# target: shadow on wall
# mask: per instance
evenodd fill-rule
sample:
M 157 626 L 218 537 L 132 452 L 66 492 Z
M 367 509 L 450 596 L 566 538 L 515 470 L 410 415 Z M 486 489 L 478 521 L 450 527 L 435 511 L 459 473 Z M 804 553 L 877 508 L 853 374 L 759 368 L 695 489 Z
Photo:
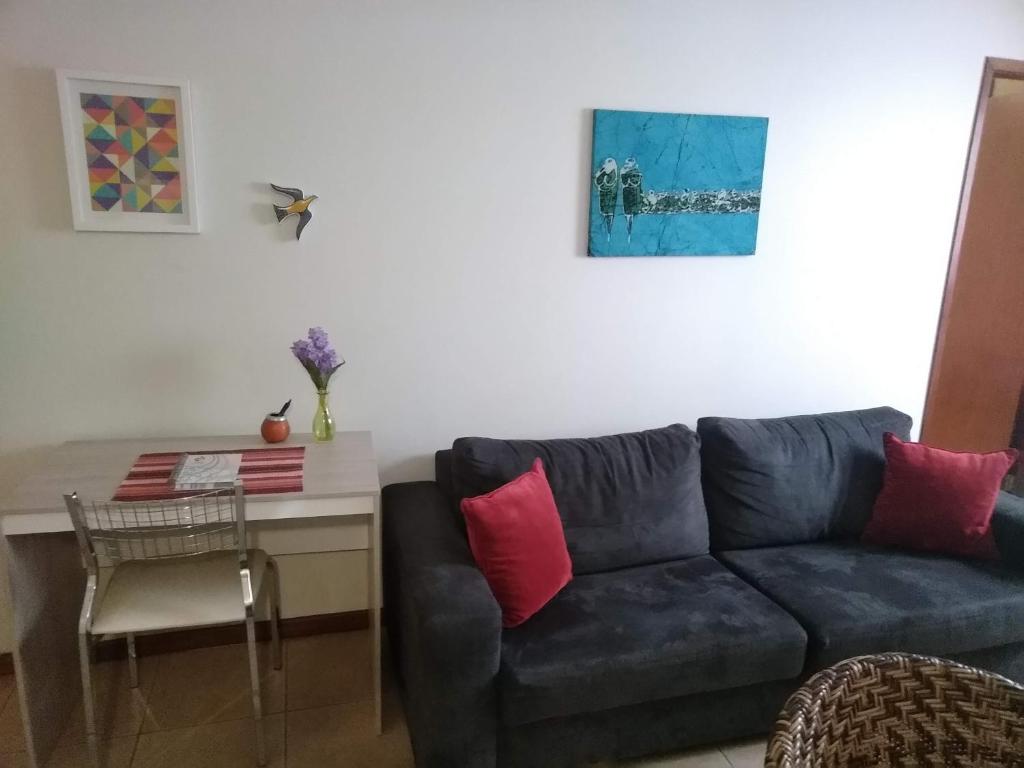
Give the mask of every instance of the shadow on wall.
M 435 480 L 434 454 L 430 453 L 408 457 L 393 463 L 389 463 L 387 469 L 383 471 L 380 481 L 382 486 L 393 483 L 429 480 Z
M 579 154 L 580 172 L 579 177 L 581 186 L 577 195 L 577 209 L 576 214 L 577 230 L 576 256 L 588 258 L 589 216 L 592 180 L 592 164 L 593 120 L 594 110 L 590 109 L 580 110 L 579 119 Z
M 10 80 L 13 103 L 5 104 L 6 126 L 16 135 L 5 137 L 10 146 L 35 147 L 39 150 L 33 159 L 32 165 L 33 173 L 19 179 L 19 185 L 23 190 L 22 199 L 47 202 L 42 204 L 24 206 L 23 213 L 29 217 L 34 230 L 67 231 L 72 228 L 72 219 L 58 95 L 54 70 L 39 68 L 17 68 Z M 64 190 L 63 194 L 52 194 L 55 189 Z
M 165 338 L 156 344 L 149 343 L 147 336 L 137 336 L 121 346 L 116 355 L 108 355 L 105 368 L 92 372 L 84 390 L 103 393 L 87 405 L 97 421 L 90 427 L 84 424 L 64 435 L 66 439 L 99 439 L 123 436 L 124 430 L 137 437 L 186 435 L 204 432 L 215 434 L 231 425 L 232 413 L 223 411 L 222 404 L 228 401 L 239 380 L 244 380 L 253 373 L 247 367 L 225 372 L 218 359 L 219 341 L 216 336 L 192 333 L 183 325 L 177 332 L 178 338 Z M 132 381 L 132 387 L 116 396 L 109 382 L 118 380 Z M 154 403 L 187 403 L 188 407 L 177 406 L 171 417 Z M 211 288 L 210 302 L 216 301 L 215 288 Z

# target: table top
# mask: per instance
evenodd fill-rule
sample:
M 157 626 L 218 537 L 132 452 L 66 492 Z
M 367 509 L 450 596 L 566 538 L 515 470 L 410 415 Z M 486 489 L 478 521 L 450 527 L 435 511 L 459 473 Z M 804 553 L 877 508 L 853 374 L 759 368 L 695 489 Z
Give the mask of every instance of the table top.
M 0 516 L 64 511 L 63 493 L 77 492 L 84 500 L 110 500 L 137 457 L 142 453 L 238 450 L 269 447 L 259 436 L 241 436 L 193 437 L 72 441 L 55 448 L 40 461 L 0 503 Z M 293 435 L 272 447 L 306 446 L 304 463 L 303 492 L 247 495 L 246 504 L 289 500 L 326 499 L 379 494 L 380 486 L 371 432 L 338 432 L 332 442 L 318 443 L 308 434 Z

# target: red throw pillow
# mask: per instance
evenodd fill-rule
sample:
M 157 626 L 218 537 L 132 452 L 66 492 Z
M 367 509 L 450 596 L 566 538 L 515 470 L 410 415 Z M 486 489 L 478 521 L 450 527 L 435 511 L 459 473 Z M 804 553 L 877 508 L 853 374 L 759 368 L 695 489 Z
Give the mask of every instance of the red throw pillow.
M 502 610 L 504 627 L 514 627 L 524 622 L 550 601 L 572 579 L 572 569 L 561 522 L 541 460 L 537 458 L 529 471 L 488 494 L 462 500 L 460 506 L 466 521 L 469 543 L 475 559 Z
M 883 486 L 874 506 L 871 518 L 863 534 L 863 540 L 868 543 L 980 558 L 999 559 L 991 527 L 991 520 L 1002 480 L 1017 458 L 1017 452 L 1013 449 L 988 453 L 955 452 L 903 441 L 891 433 L 886 433 L 883 438 L 886 461 Z

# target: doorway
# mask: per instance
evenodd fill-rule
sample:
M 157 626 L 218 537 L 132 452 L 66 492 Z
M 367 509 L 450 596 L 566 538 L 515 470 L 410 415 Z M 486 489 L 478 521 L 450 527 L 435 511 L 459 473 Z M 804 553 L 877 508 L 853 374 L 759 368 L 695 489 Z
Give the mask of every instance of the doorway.
M 922 428 L 922 440 L 931 445 L 959 451 L 990 451 L 1006 448 L 1024 440 L 1024 314 L 1024 61 L 991 58 L 986 59 L 964 180 L 934 352 Z

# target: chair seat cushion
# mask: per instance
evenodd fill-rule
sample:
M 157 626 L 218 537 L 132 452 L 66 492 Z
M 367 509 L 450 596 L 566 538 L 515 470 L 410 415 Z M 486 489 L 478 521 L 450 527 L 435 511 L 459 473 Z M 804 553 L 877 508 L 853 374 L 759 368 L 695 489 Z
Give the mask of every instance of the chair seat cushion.
M 520 627 L 503 632 L 499 688 L 502 721 L 513 725 L 689 694 L 795 677 L 803 667 L 807 635 L 793 618 L 708 555 L 686 560 L 576 577 L 551 602 Z
M 718 558 L 792 614 L 807 631 L 809 638 L 808 662 L 810 672 L 855 655 L 892 651 L 944 656 L 1024 641 L 1024 575 L 999 564 L 923 553 L 902 552 L 853 543 L 821 542 L 817 543 L 716 553 Z
M 93 635 L 152 631 L 240 622 L 246 620 L 239 571 L 239 559 L 237 550 L 226 550 L 186 557 L 126 561 L 116 566 L 94 612 Z M 249 550 L 249 565 L 254 599 L 260 595 L 268 555 L 261 550 Z

